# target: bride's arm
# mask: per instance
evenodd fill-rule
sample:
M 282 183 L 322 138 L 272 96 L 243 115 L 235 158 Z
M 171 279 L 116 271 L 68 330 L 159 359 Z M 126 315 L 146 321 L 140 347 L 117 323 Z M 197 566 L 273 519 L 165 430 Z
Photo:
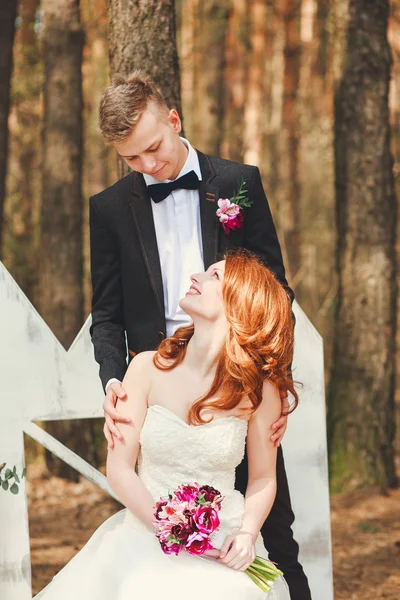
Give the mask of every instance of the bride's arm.
M 271 424 L 279 417 L 281 410 L 281 402 L 279 390 L 269 382 L 264 382 L 262 402 L 250 419 L 246 444 L 248 460 L 248 482 L 245 497 L 245 508 L 242 529 L 249 532 L 255 540 L 272 507 L 276 493 L 276 470 L 277 448 L 270 439 L 269 432 Z
M 131 422 L 127 424 L 121 423 L 120 430 L 123 436 L 123 440 L 115 440 L 115 447 L 108 451 L 107 462 L 107 478 L 110 486 L 124 505 L 144 523 L 148 528 L 153 529 L 154 500 L 136 473 L 135 468 L 140 447 L 139 440 L 140 434 L 145 418 L 147 410 L 147 400 L 150 388 L 151 372 L 154 367 L 152 363 L 153 352 L 144 352 L 136 356 L 131 362 L 122 383 L 127 395 L 126 401 L 118 403 L 118 409 L 122 416 L 131 418 Z
M 268 382 L 264 382 L 262 403 L 250 418 L 247 438 L 248 474 L 248 482 L 245 496 L 244 517 L 240 531 L 234 535 L 227 536 L 221 549 L 220 561 L 228 566 L 238 570 L 245 570 L 253 561 L 255 557 L 255 542 L 260 530 L 272 507 L 276 493 L 276 466 L 277 448 L 271 440 L 269 432 L 271 424 L 279 417 L 281 410 L 281 402 L 279 390 Z

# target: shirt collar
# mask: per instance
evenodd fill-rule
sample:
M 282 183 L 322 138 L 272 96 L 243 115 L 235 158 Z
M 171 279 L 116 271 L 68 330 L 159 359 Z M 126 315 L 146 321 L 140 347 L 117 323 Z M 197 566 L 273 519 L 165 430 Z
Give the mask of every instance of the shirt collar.
M 178 178 L 193 170 L 201 182 L 202 178 L 199 161 L 197 153 L 191 145 L 187 139 L 180 137 L 181 140 L 185 145 L 188 150 L 188 154 L 185 162 L 178 176 Z M 147 186 L 149 185 L 169 182 L 172 180 L 168 180 L 159 181 L 151 176 L 147 174 L 143 174 L 144 179 Z

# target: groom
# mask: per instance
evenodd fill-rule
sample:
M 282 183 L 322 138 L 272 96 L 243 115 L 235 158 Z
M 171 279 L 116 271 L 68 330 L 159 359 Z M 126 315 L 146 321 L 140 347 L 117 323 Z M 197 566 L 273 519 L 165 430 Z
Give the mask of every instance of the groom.
M 109 445 L 113 447 L 113 436 L 121 437 L 115 422 L 123 420 L 115 409 L 116 400 L 126 397 L 121 385 L 127 366 L 127 359 L 142 351 L 155 349 L 163 338 L 171 335 L 178 327 L 189 323 L 188 317 L 179 307 L 178 302 L 190 286 L 190 274 L 206 269 L 229 249 L 245 248 L 261 256 L 283 284 L 287 287 L 280 248 L 267 200 L 264 193 L 258 168 L 208 156 L 194 149 L 189 142 L 180 136 L 181 122 L 178 111 L 169 109 L 152 79 L 137 71 L 127 78 L 118 76 L 103 94 L 100 106 L 99 123 L 104 140 L 112 145 L 133 171 L 115 184 L 90 199 L 91 266 L 93 290 L 91 335 L 106 397 L 104 403 L 106 421 L 104 429 Z M 292 600 L 311 600 L 307 579 L 298 560 L 298 546 L 293 537 L 291 528 L 293 517 L 282 452 L 279 447 L 277 463 L 277 496 L 271 512 L 261 532 L 271 559 L 282 568 L 289 586 Z M 218 214 L 218 200 L 230 198 L 237 194 L 243 179 L 246 208 L 227 210 L 227 202 Z M 237 487 L 244 493 L 247 481 L 247 464 L 244 460 L 237 472 Z M 286 422 L 284 417 L 273 436 L 275 443 L 279 443 Z

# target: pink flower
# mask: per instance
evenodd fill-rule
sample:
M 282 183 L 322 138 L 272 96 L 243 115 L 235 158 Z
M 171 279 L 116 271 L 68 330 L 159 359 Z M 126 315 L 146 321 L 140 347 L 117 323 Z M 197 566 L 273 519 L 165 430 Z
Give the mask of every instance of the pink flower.
M 163 510 L 167 503 L 166 501 L 160 501 L 156 503 L 155 508 L 154 518 L 158 521 L 161 519 L 160 514 Z
M 240 206 L 234 203 L 227 199 L 222 199 L 222 198 L 218 200 L 218 204 L 219 208 L 216 213 L 219 219 L 226 234 L 229 235 L 231 230 L 239 229 L 242 225 L 244 218 Z
M 169 499 L 165 505 L 161 507 L 157 514 L 157 518 L 160 520 L 164 520 L 174 524 L 186 523 L 187 519 L 186 514 L 189 509 L 190 515 L 195 508 L 195 502 L 188 502 L 184 501 L 180 502 L 176 499 Z
M 215 509 L 209 505 L 207 506 L 200 506 L 197 510 L 193 518 L 198 530 L 200 533 L 208 535 L 214 532 L 220 525 L 220 521 L 217 513 Z
M 187 502 L 194 501 L 197 497 L 199 490 L 197 483 L 192 485 L 185 485 L 179 486 L 175 493 L 175 495 L 178 501 L 182 501 Z
M 214 548 L 210 542 L 209 538 L 205 536 L 199 532 L 195 532 L 191 535 L 190 535 L 185 546 L 188 553 L 196 555 L 202 555 L 205 551 Z

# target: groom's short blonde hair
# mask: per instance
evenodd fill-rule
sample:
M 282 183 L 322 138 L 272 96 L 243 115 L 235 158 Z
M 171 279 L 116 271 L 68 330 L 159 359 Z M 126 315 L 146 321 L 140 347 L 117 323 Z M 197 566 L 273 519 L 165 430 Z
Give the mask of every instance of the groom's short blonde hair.
M 142 71 L 138 70 L 126 77 L 122 75 L 115 75 L 112 79 L 111 85 L 104 90 L 100 103 L 99 112 L 99 127 L 104 140 L 109 143 L 122 142 L 126 140 L 146 109 L 150 100 L 160 109 L 160 113 L 168 114 L 168 106 L 164 99 L 162 94 L 152 79 Z

